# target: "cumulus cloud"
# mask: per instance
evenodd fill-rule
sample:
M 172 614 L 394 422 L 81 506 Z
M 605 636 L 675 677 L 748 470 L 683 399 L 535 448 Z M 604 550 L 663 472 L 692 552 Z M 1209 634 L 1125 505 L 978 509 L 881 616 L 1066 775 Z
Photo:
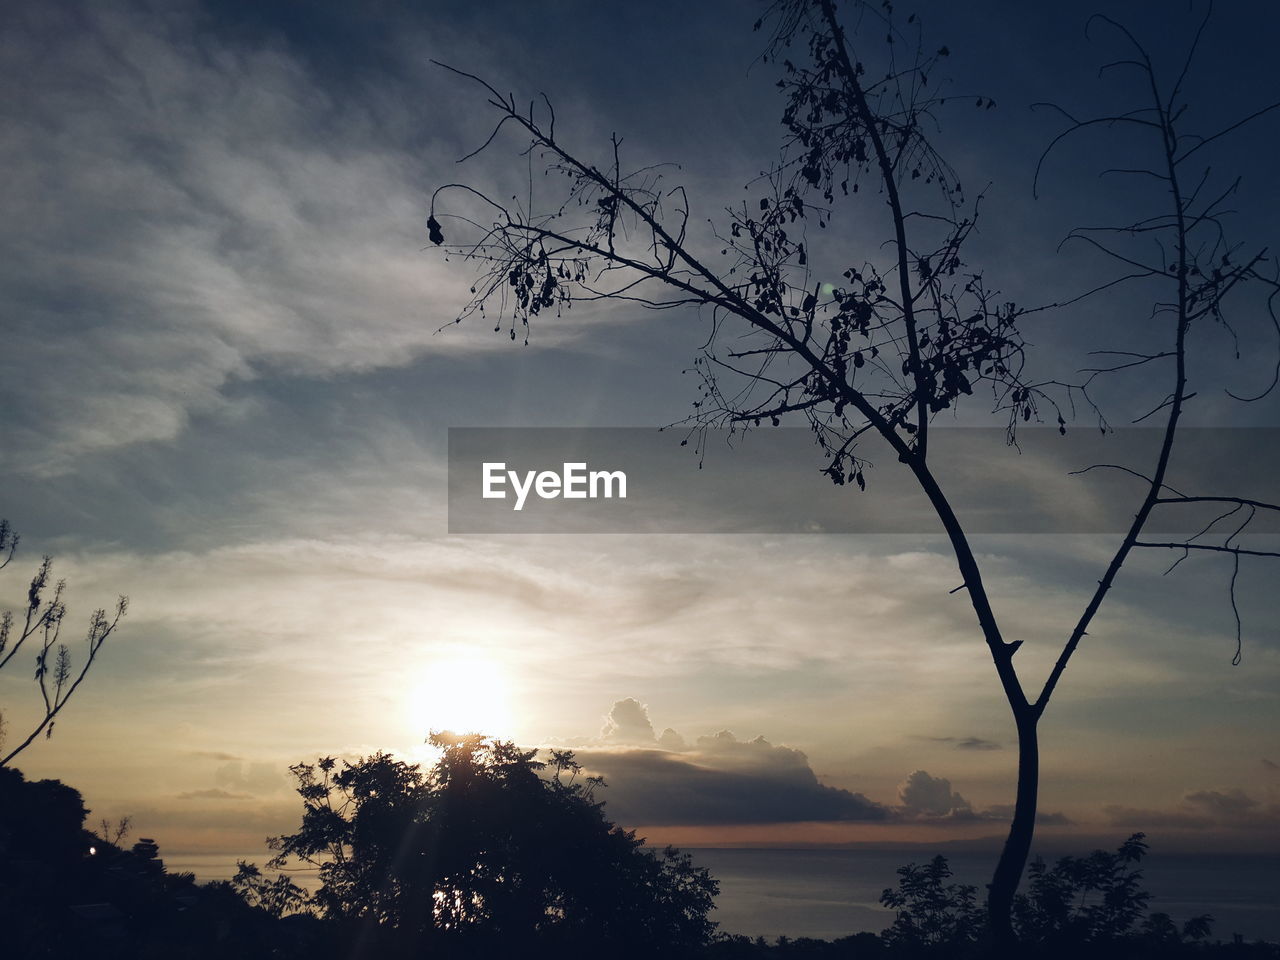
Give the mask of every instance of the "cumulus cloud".
M 772 743 L 762 736 L 743 741 L 726 729 L 690 742 L 669 727 L 657 738 L 645 705 L 631 697 L 615 702 L 600 738 L 586 738 L 576 745 L 578 758 L 590 772 L 604 775 L 609 785 L 602 795 L 610 817 L 623 823 L 638 825 L 706 825 L 845 820 L 885 820 L 888 809 L 858 793 L 821 784 L 802 751 Z
M 602 795 L 611 817 L 626 824 L 651 826 L 749 824 L 822 821 L 1003 822 L 1013 817 L 1012 804 L 978 809 L 953 788 L 950 780 L 916 769 L 898 787 L 897 805 L 878 802 L 862 794 L 821 783 L 804 751 L 771 742 L 763 736 L 743 740 L 727 729 L 688 740 L 669 726 L 657 737 L 646 704 L 630 697 L 614 702 L 599 737 L 582 737 L 556 743 L 573 748 L 578 758 L 591 773 L 604 775 L 608 786 Z M 1072 822 L 1061 812 L 1043 811 L 1036 817 L 1039 825 L 1066 825 Z M 928 738 L 956 744 L 958 749 L 992 749 L 969 744 L 980 738 Z
M 887 810 L 860 794 L 820 784 L 810 768 L 769 768 L 771 744 L 752 741 L 759 752 L 757 767 L 741 765 L 727 769 L 716 764 L 716 757 L 638 749 L 612 752 L 583 750 L 578 757 L 591 769 L 603 774 L 610 786 L 604 795 L 609 815 L 622 823 L 650 825 L 702 825 L 886 819 Z
M 615 702 L 601 732 L 602 739 L 613 742 L 626 743 L 653 743 L 656 739 L 653 727 L 648 715 L 647 706 L 632 698 L 627 698 Z
M 684 738 L 676 731 L 672 728 L 666 727 L 658 739 L 658 745 L 664 749 L 671 751 L 683 751 L 688 749 L 688 745 Z
M 1013 818 L 1014 808 L 1013 804 L 998 804 L 980 809 L 974 808 L 970 802 L 953 789 L 949 778 L 935 777 L 923 770 L 915 770 L 898 787 L 899 806 L 894 809 L 895 818 L 919 821 L 984 821 L 1003 822 Z M 1064 813 L 1055 811 L 1042 811 L 1037 814 L 1036 823 L 1046 826 L 1068 825 L 1072 822 Z
M 949 780 L 941 777 L 934 777 L 923 770 L 915 770 L 898 787 L 899 808 L 905 816 L 934 818 L 964 816 L 973 813 L 969 802 L 958 793 L 953 791 Z

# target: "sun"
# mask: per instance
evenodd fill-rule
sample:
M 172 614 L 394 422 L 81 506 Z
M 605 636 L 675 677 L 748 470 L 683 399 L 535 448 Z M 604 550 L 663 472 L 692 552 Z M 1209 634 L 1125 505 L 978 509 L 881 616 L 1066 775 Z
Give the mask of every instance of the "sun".
M 501 662 L 481 656 L 465 655 L 430 661 L 424 665 L 416 682 L 411 686 L 406 707 L 415 731 L 425 737 L 431 731 L 449 730 L 455 733 L 480 733 L 492 737 L 509 737 L 512 725 L 511 692 L 509 679 Z

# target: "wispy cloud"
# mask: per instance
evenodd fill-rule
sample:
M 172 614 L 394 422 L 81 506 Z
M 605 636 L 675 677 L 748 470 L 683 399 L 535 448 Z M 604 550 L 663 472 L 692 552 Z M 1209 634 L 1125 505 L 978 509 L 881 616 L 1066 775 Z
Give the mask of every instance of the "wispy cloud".
M 948 744 L 958 750 L 987 751 L 1004 749 L 1000 743 L 983 738 L 973 736 L 961 737 L 948 736 L 950 737 L 928 737 L 920 738 L 934 742 Z
M 178 800 L 202 800 L 235 801 L 254 800 L 254 795 L 246 793 L 235 793 L 219 788 L 211 788 L 185 792 L 177 795 Z
M 431 171 L 451 164 L 454 148 L 447 138 L 424 140 L 413 127 L 448 123 L 447 111 L 418 112 L 419 101 L 366 101 L 339 95 L 283 44 L 266 39 L 240 44 L 198 29 L 199 8 L 175 4 L 162 19 L 133 4 L 87 8 L 51 4 L 28 8 L 9 20 L 0 71 L 9 81 L 0 158 L 5 167 L 0 267 L 9 316 L 0 380 L 8 390 L 21 389 L 20 422 L 10 425 L 17 464 L 38 475 L 66 471 L 84 453 L 177 437 L 196 415 L 235 416 L 237 403 L 228 387 L 266 375 L 316 377 L 404 365 L 447 338 L 433 337 L 458 305 L 439 291 L 459 288 L 457 272 L 421 252 Z M 447 337 L 449 350 L 490 349 L 493 337 Z M 541 346 L 558 342 L 553 319 L 542 330 Z

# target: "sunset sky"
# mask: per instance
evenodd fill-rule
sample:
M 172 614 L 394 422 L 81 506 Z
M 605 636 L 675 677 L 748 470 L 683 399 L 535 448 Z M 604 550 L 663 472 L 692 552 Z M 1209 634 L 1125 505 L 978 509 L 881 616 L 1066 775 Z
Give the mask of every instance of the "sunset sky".
M 470 726 L 531 746 L 569 746 L 608 780 L 608 814 L 654 838 L 686 844 L 933 841 L 1001 835 L 1012 798 L 1016 750 L 1008 712 L 945 543 L 936 535 L 448 534 L 447 428 L 486 426 L 651 427 L 683 419 L 696 392 L 684 369 L 708 333 L 696 312 L 585 305 L 536 327 L 526 348 L 476 322 L 441 331 L 467 302 L 471 267 L 428 246 L 425 223 L 432 189 L 459 180 L 509 194 L 531 175 L 514 137 L 457 166 L 489 133 L 483 95 L 429 59 L 476 72 L 523 103 L 544 91 L 555 104 L 560 136 L 598 159 L 616 130 L 635 166 L 671 159 L 704 228 L 776 154 L 780 104 L 751 3 L 562 3 L 16 3 L 0 12 L 0 287 L 4 293 L 0 370 L 0 511 L 24 536 L 17 560 L 0 575 L 0 600 L 17 609 L 42 552 L 68 581 L 69 629 L 127 593 L 131 611 L 55 729 L 16 761 L 29 777 L 57 777 L 80 789 L 96 818 L 132 815 L 136 830 L 172 851 L 252 853 L 299 818 L 288 764 L 383 749 L 428 762 L 427 730 Z M 1244 565 L 1239 581 L 1244 661 L 1236 667 L 1228 564 L 1205 558 L 1162 577 L 1170 556 L 1134 558 L 1065 678 L 1042 724 L 1044 836 L 1120 837 L 1139 828 L 1179 848 L 1280 850 L 1280 560 Z M 966 183 L 991 184 L 972 256 L 1019 302 L 1063 301 L 1112 275 L 1096 255 L 1058 242 L 1073 225 L 1104 220 L 1141 191 L 1097 174 L 1106 136 L 1051 157 L 1034 200 L 1030 178 L 1062 119 L 1029 104 L 1052 99 L 1086 115 L 1123 101 L 1134 89 L 1096 72 L 1122 48 L 1070 4 L 920 4 L 929 43 L 948 44 L 957 105 L 943 113 L 941 144 Z M 979 535 L 992 593 L 1027 676 L 1043 677 L 1116 544 L 1115 535 Z M 1190 83 L 1204 131 L 1216 130 L 1277 98 L 1272 64 L 1280 7 L 1224 5 L 1206 31 Z M 1224 396 L 1224 382 L 1257 393 L 1272 375 L 1276 341 L 1257 299 L 1242 303 L 1240 360 L 1217 338 L 1198 345 L 1193 425 L 1280 427 L 1278 397 L 1243 407 Z M 1087 365 L 1086 350 L 1129 344 L 1121 324 L 1150 310 L 1136 292 L 1028 317 L 1034 360 L 1050 373 Z M 1243 179 L 1234 230 L 1241 240 L 1276 249 L 1278 112 L 1244 129 L 1206 161 Z M 1161 3 L 1108 5 L 1174 70 L 1198 20 Z M 0 683 L 11 738 L 36 705 L 29 662 L 13 662 Z M 883 255 L 852 207 L 817 242 Z M 1123 425 L 1145 391 L 1118 384 L 1101 391 Z M 704 469 L 732 474 L 735 452 L 724 449 Z M 816 453 L 793 467 L 808 482 L 823 465 Z M 884 462 L 873 479 L 894 484 L 896 464 Z M 996 109 L 973 109 L 971 92 L 994 98 Z M 979 403 L 959 423 L 986 423 Z

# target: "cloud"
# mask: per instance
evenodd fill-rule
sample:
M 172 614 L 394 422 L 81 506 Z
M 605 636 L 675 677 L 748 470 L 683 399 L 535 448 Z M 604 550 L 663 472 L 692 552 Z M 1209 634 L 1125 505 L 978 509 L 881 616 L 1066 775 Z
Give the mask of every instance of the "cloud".
M 143 803 L 135 808 L 132 820 L 136 833 L 155 837 L 161 848 L 161 856 L 168 858 L 176 851 L 216 853 L 226 857 L 227 851 L 261 851 L 264 859 L 271 855 L 265 850 L 264 837 L 296 831 L 301 810 L 295 803 L 281 801 L 269 804 L 216 801 L 212 803 L 180 803 L 156 808 Z
M 444 107 L 422 114 L 422 99 L 365 96 L 323 82 L 315 65 L 277 40 L 236 38 L 206 30 L 195 5 L 175 4 L 162 19 L 133 4 L 85 8 L 75 15 L 56 3 L 16 18 L 0 52 L 0 74 L 12 81 L 0 158 L 8 174 L 0 202 L 8 228 L 0 233 L 0 280 L 12 318 L 0 364 L 0 386 L 21 391 L 7 446 L 14 462 L 33 475 L 65 474 L 84 455 L 138 443 L 174 440 L 199 416 L 235 416 L 235 385 L 273 375 L 316 377 L 404 366 L 443 340 L 432 336 L 459 304 L 440 290 L 466 290 L 458 272 L 422 252 L 428 171 L 452 165 L 451 118 Z M 449 350 L 492 349 L 498 337 L 453 335 Z M 549 316 L 540 331 L 539 346 L 554 344 L 563 325 Z M 425 140 L 417 130 L 433 126 L 441 133 Z
M 1104 806 L 1103 811 L 1112 826 L 1150 829 L 1155 828 L 1204 829 L 1215 825 L 1211 817 L 1184 811 L 1141 808 L 1113 804 Z
M 820 783 L 804 751 L 772 743 L 763 736 L 744 741 L 727 729 L 689 741 L 669 727 L 656 739 L 646 706 L 631 697 L 615 702 L 600 738 L 583 738 L 575 745 L 577 758 L 592 773 L 604 775 L 608 785 L 601 795 L 610 817 L 625 824 L 646 826 L 754 824 L 822 821 L 1005 822 L 1013 816 L 1011 804 L 976 809 L 943 777 L 935 777 L 923 770 L 915 770 L 899 785 L 897 806 L 887 806 L 858 793 Z M 1072 823 L 1062 812 L 1044 811 L 1037 816 L 1038 824 L 1059 826 Z M 958 742 L 977 738 L 938 738 Z
M 945 778 L 933 777 L 923 770 L 915 770 L 898 787 L 899 810 L 907 817 L 939 818 L 970 815 L 972 810 L 971 804 L 958 793 L 952 791 L 950 780 Z
M 743 741 L 727 730 L 697 738 L 691 743 L 670 727 L 657 738 L 645 705 L 631 697 L 615 702 L 600 738 L 584 738 L 577 746 L 577 759 L 592 773 L 604 775 L 608 786 L 601 794 L 611 818 L 629 825 L 708 825 L 887 819 L 887 809 L 862 795 L 820 783 L 803 751 L 772 743 L 762 736 Z
M 1259 807 L 1260 802 L 1246 795 L 1240 788 L 1227 791 L 1211 790 L 1190 793 L 1184 799 L 1185 803 L 1195 808 L 1203 810 L 1217 821 L 1236 821 L 1246 817 Z
M 914 821 L 936 821 L 959 822 L 985 821 L 1002 822 L 1010 820 L 1015 812 L 1013 804 L 999 804 L 977 810 L 961 795 L 953 790 L 949 779 L 933 776 L 923 770 L 915 770 L 898 787 L 899 805 L 893 811 L 896 818 Z M 1037 813 L 1036 824 L 1047 826 L 1069 825 L 1073 822 L 1062 812 L 1041 811 Z
M 1038 812 L 1036 818 L 1036 824 L 1043 826 L 1065 826 L 1070 825 L 1074 822 L 1061 811 L 1055 811 L 1053 812 Z
M 1280 829 L 1280 804 L 1262 802 L 1239 788 L 1226 788 L 1188 792 L 1176 808 L 1138 808 L 1121 805 L 1107 805 L 1103 810 L 1112 825 L 1130 827 L 1163 827 L 1194 830 L 1219 829 Z
M 1061 811 L 1038 811 L 1036 817 L 1036 825 L 1047 826 L 1061 826 L 1070 825 L 1074 822 Z M 984 811 L 984 819 L 1001 820 L 1011 820 L 1015 811 L 1014 804 L 993 804 Z
M 192 756 L 202 759 L 210 759 L 219 761 L 224 763 L 229 762 L 238 762 L 244 759 L 239 756 L 221 751 L 211 751 L 202 750 L 190 752 Z
M 213 781 L 221 787 L 261 793 L 279 792 L 285 785 L 284 765 L 274 763 L 260 762 L 249 763 L 238 760 L 234 760 L 215 768 Z
M 669 727 L 664 729 L 658 740 L 658 745 L 664 749 L 677 752 L 687 750 L 688 745 L 684 738 L 676 731 Z
M 219 788 L 212 788 L 185 792 L 177 795 L 178 800 L 226 800 L 239 801 L 256 799 L 252 794 L 242 793 L 235 793 Z
M 610 818 L 632 825 L 713 825 L 845 820 L 885 820 L 888 811 L 860 794 L 822 785 L 809 768 L 768 768 L 770 748 L 767 742 L 752 741 L 760 765 L 751 767 L 741 764 L 729 769 L 717 766 L 715 757 L 679 754 L 658 750 L 633 749 L 613 752 L 588 750 L 579 752 L 579 758 L 590 770 L 603 774 L 610 785 L 603 795 Z
M 623 743 L 655 743 L 655 733 L 647 712 L 647 706 L 632 698 L 627 698 L 615 702 L 601 732 L 601 738 L 607 741 Z
M 998 750 L 1002 749 L 1002 745 L 996 742 L 976 737 L 967 737 L 955 739 L 955 748 L 961 750 L 972 750 L 981 751 Z
M 240 757 L 221 751 L 191 751 L 191 756 L 219 761 L 213 772 L 214 787 L 186 791 L 175 796 L 179 800 L 244 801 L 284 796 L 285 779 L 283 764 L 264 762 L 249 762 Z
M 922 738 L 935 742 L 952 744 L 958 750 L 988 751 L 1004 749 L 1001 743 L 974 736 L 966 737 L 930 737 Z

